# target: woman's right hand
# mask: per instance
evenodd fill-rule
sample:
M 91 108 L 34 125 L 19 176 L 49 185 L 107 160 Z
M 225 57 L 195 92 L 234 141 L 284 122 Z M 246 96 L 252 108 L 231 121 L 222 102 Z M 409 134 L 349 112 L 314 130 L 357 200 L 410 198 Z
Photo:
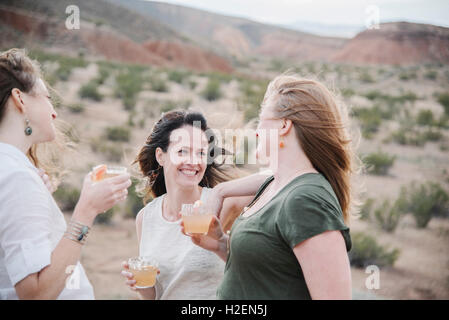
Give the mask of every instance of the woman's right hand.
M 87 224 L 91 224 L 97 215 L 106 211 L 118 203 L 126 200 L 128 192 L 127 189 L 131 184 L 130 176 L 128 173 L 109 178 L 96 182 L 92 181 L 91 177 L 93 172 L 86 175 L 80 197 L 74 212 L 74 218 L 81 222 L 86 222 Z
M 186 234 L 183 221 L 181 220 L 180 224 L 182 233 L 187 236 L 190 236 L 194 244 L 198 245 L 204 249 L 217 253 L 221 247 L 220 245 L 223 241 L 226 236 L 223 231 L 220 221 L 216 216 L 212 216 L 212 220 L 209 226 L 208 232 L 206 235 L 198 234 Z
M 143 289 L 139 289 L 135 287 L 136 283 L 136 279 L 135 281 L 134 276 L 129 270 L 129 265 L 127 261 L 123 261 L 122 264 L 122 268 L 121 275 L 126 279 L 125 284 L 133 291 L 138 292 L 141 294 L 142 298 L 149 299 L 154 299 L 155 291 L 154 287 L 145 288 Z M 158 276 L 160 274 L 160 270 L 158 270 L 157 272 Z
M 121 271 L 121 275 L 126 279 L 125 283 L 131 290 L 135 291 L 138 289 L 135 287 L 136 281 L 133 275 L 129 270 L 129 265 L 127 261 L 123 261 L 122 264 L 123 270 Z

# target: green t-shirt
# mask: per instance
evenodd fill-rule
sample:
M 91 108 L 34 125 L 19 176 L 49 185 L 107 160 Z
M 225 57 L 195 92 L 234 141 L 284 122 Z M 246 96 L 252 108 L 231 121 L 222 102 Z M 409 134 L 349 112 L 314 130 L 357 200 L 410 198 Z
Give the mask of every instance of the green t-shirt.
M 241 299 L 263 300 L 268 299 L 311 299 L 301 267 L 293 251 L 295 246 L 305 240 L 328 230 L 340 230 L 344 238 L 347 251 L 351 249 L 351 240 L 348 227 L 344 223 L 342 211 L 336 196 L 331 186 L 324 176 L 318 173 L 308 173 L 295 178 L 285 186 L 263 207 L 248 217 L 239 216 L 233 224 L 230 235 L 230 247 L 223 280 L 217 291 L 217 298 L 226 300 Z M 274 178 L 270 177 L 263 184 L 256 195 L 254 202 Z

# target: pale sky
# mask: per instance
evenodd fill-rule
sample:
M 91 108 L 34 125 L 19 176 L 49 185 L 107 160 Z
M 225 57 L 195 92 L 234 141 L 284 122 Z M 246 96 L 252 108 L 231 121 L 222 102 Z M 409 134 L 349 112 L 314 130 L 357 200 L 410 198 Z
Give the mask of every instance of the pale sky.
M 370 13 L 365 12 L 369 6 L 373 5 L 379 8 L 379 14 L 380 22 L 391 21 L 407 21 L 434 24 L 449 27 L 449 0 L 443 0 L 320 0 L 158 0 L 164 2 L 182 5 L 222 14 L 242 17 L 261 22 L 274 24 L 287 25 L 299 21 L 311 22 L 324 24 L 359 25 L 364 25 Z

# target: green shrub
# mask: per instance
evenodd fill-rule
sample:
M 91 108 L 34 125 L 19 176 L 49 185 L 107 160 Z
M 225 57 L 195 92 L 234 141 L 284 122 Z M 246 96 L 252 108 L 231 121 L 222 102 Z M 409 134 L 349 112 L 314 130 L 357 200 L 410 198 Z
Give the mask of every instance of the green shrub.
M 187 83 L 189 84 L 189 88 L 192 90 L 194 90 L 196 88 L 197 84 L 197 82 L 193 80 L 191 80 Z
M 72 211 L 75 207 L 79 199 L 80 195 L 80 191 L 78 188 L 62 183 L 58 188 L 53 194 L 54 199 L 55 199 L 58 204 L 59 208 L 63 211 Z
M 378 108 L 353 108 L 353 115 L 357 117 L 360 121 L 361 128 L 363 136 L 367 139 L 371 139 L 373 135 L 377 132 L 382 122 L 382 116 Z
M 403 80 L 407 81 L 411 79 L 416 79 L 417 77 L 417 76 L 416 72 L 410 71 L 408 72 L 403 72 L 399 74 L 399 79 L 402 80 Z
M 92 139 L 90 142 L 90 146 L 93 152 L 99 153 L 103 155 L 108 161 L 115 162 L 117 163 L 120 162 L 123 155 L 123 150 L 121 146 L 116 144 L 117 143 L 109 143 L 103 139 L 101 138 L 95 138 L 97 139 Z
M 377 223 L 381 229 L 387 232 L 394 232 L 403 214 L 403 213 L 400 209 L 399 204 L 396 202 L 390 206 L 390 200 L 385 200 L 380 207 L 375 210 L 374 213 L 375 219 Z
M 363 157 L 364 163 L 366 164 L 368 173 L 376 175 L 387 175 L 389 170 L 395 162 L 396 156 L 387 154 L 387 153 L 380 151 L 371 153 Z
M 353 89 L 349 88 L 344 88 L 340 90 L 342 95 L 345 97 L 350 97 L 354 95 L 355 93 L 355 91 Z
M 175 70 L 170 70 L 168 73 L 168 79 L 171 81 L 181 84 L 189 75 L 189 73 L 185 71 Z
M 360 218 L 363 220 L 367 221 L 371 219 L 371 213 L 372 213 L 375 201 L 373 198 L 369 198 L 365 200 L 360 210 Z
M 429 182 L 418 185 L 414 181 L 409 188 L 404 188 L 403 202 L 405 203 L 403 210 L 412 214 L 416 222 L 417 228 L 425 228 L 434 216 L 447 216 L 449 208 L 449 196 L 439 183 Z
M 359 76 L 359 80 L 365 83 L 371 83 L 375 82 L 375 81 L 371 74 L 366 71 L 362 72 Z
M 444 92 L 446 93 L 442 93 L 438 94 L 437 99 L 437 100 L 443 107 L 446 114 L 449 115 L 449 92 Z
M 103 98 L 102 94 L 98 92 L 98 88 L 99 84 L 96 80 L 94 80 L 90 81 L 81 87 L 78 93 L 81 98 L 86 98 L 91 99 L 95 101 L 101 101 Z
M 168 90 L 168 88 L 165 80 L 160 77 L 156 76 L 153 76 L 150 80 L 151 87 L 153 91 L 158 92 L 167 92 Z
M 209 101 L 213 101 L 219 99 L 221 96 L 220 85 L 221 85 L 220 81 L 214 78 L 209 78 L 209 80 L 206 87 L 202 93 L 202 95 L 205 99 Z
M 439 141 L 444 137 L 440 130 L 436 129 L 429 128 L 429 129 L 423 131 L 416 128 L 411 124 L 403 124 L 400 128 L 396 130 L 391 133 L 390 140 L 391 140 L 402 145 L 423 146 L 426 142 L 430 141 L 434 142 Z
M 132 184 L 128 189 L 128 195 L 125 206 L 124 211 L 124 216 L 130 218 L 135 218 L 140 210 L 144 207 L 143 200 L 137 193 L 136 190 L 136 186 L 138 183 L 138 181 L 134 179 L 132 180 Z
M 426 126 L 430 126 L 434 125 L 434 118 L 433 113 L 431 110 L 427 109 L 428 110 L 422 110 L 418 113 L 417 118 L 417 122 L 419 125 Z
M 68 110 L 73 113 L 83 113 L 85 109 L 85 106 L 81 103 L 74 103 L 76 104 L 71 104 L 67 105 Z
M 425 78 L 426 78 L 430 80 L 434 80 L 436 79 L 438 74 L 437 71 L 433 70 L 429 70 L 424 74 Z
M 116 78 L 116 88 L 115 93 L 116 97 L 121 98 L 124 106 L 126 110 L 133 110 L 135 106 L 137 99 L 137 95 L 142 89 L 143 78 L 140 69 L 132 68 L 127 68 L 119 73 Z
M 246 122 L 258 116 L 259 110 L 265 94 L 266 88 L 268 84 L 267 81 L 262 81 L 240 80 L 241 103 L 244 110 L 244 115 Z
M 94 224 L 97 224 L 110 225 L 114 214 L 115 213 L 114 208 L 111 208 L 104 213 L 98 214 L 96 217 L 94 221 Z
M 121 161 L 123 155 L 123 151 L 121 146 L 118 146 L 114 144 L 102 144 L 99 149 L 99 152 L 104 155 L 107 159 L 108 161 L 115 162 L 117 163 Z
M 130 139 L 130 131 L 128 128 L 124 127 L 117 126 L 115 127 L 110 127 L 106 128 L 106 138 L 112 141 L 119 141 L 128 142 Z
M 364 268 L 370 265 L 376 265 L 379 267 L 389 266 L 393 266 L 397 260 L 399 256 L 400 252 L 398 249 L 390 249 L 384 246 L 379 245 L 376 240 L 372 237 L 361 232 L 354 232 L 351 234 L 352 244 L 352 248 L 349 254 L 351 265 L 355 267 Z

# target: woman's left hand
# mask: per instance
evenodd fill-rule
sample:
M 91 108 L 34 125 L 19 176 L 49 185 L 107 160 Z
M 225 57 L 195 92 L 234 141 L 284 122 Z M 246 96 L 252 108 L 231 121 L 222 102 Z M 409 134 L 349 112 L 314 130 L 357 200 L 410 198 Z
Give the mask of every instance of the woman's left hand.
M 38 169 L 38 173 L 41 178 L 46 186 L 50 193 L 54 193 L 56 190 L 56 189 L 52 183 L 49 177 L 43 169 Z

